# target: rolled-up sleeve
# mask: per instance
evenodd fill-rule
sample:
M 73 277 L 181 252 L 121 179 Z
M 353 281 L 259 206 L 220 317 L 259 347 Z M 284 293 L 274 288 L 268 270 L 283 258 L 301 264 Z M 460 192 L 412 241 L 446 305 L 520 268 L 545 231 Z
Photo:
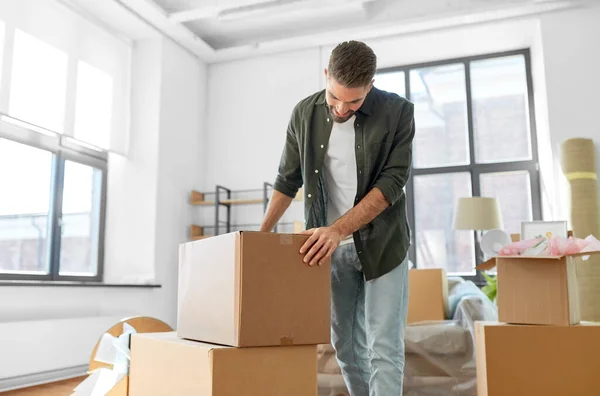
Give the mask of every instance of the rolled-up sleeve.
M 382 170 L 374 185 L 374 187 L 379 189 L 383 194 L 390 205 L 395 204 L 401 196 L 408 180 L 410 176 L 412 160 L 412 145 L 415 133 L 414 110 L 414 106 L 411 102 L 406 102 L 403 107 L 402 111 L 394 137 L 392 147 Z
M 294 198 L 300 188 L 303 184 L 299 146 L 297 136 L 295 130 L 297 126 L 296 120 L 298 119 L 298 108 L 295 108 L 287 128 L 286 141 L 281 158 L 277 176 L 274 185 L 274 189 L 289 197 Z

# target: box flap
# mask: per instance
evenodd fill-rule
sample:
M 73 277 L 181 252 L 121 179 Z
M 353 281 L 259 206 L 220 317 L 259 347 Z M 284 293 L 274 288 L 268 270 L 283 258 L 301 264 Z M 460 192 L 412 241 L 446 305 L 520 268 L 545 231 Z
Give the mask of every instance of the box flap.
M 484 262 L 480 264 L 475 267 L 476 269 L 482 271 L 489 270 L 493 269 L 496 265 L 496 259 L 497 258 L 493 257 Z

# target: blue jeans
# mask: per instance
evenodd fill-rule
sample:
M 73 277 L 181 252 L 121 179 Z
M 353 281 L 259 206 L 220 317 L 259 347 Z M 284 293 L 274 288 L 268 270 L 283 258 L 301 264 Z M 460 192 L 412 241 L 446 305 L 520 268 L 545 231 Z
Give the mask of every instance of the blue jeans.
M 350 243 L 339 247 L 332 256 L 332 342 L 347 387 L 351 396 L 402 396 L 402 391 L 405 354 L 404 337 L 408 305 L 408 259 L 392 271 L 376 279 L 365 281 L 361 266 L 354 244 Z

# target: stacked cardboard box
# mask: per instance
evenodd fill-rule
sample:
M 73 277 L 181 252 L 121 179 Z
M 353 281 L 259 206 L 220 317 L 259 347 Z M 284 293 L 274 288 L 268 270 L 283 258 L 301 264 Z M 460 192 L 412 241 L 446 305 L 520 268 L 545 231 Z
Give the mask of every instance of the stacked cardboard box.
M 131 396 L 194 395 L 221 396 L 229 395 L 264 396 L 296 396 L 317 395 L 317 364 L 316 345 L 330 342 L 330 264 L 312 267 L 304 263 L 299 251 L 307 236 L 249 232 L 238 232 L 183 244 L 180 248 L 177 333 L 143 334 L 132 337 L 132 351 L 130 389 Z
M 523 395 L 600 395 L 600 378 L 595 369 L 600 363 L 600 326 L 592 323 L 580 323 L 581 310 L 578 287 L 577 265 L 587 253 L 556 257 L 498 257 L 496 261 L 498 284 L 498 309 L 499 323 L 477 322 L 475 331 L 478 392 L 478 396 Z

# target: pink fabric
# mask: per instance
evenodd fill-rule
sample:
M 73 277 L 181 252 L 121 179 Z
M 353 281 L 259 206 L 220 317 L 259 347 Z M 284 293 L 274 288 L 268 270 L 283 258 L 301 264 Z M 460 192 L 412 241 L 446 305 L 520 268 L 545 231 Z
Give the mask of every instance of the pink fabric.
M 545 238 L 538 238 L 519 241 L 510 243 L 506 245 L 499 251 L 499 255 L 503 256 L 520 255 L 527 250 L 537 246 L 545 240 Z
M 600 241 L 591 235 L 584 239 L 571 237 L 567 238 L 561 237 L 553 237 L 549 239 L 544 237 L 537 238 L 515 242 L 505 245 L 499 252 L 499 256 L 526 255 L 551 256 L 561 256 L 587 252 L 600 251 Z
M 572 237 L 567 238 L 561 237 L 554 237 L 549 240 L 547 255 L 554 256 L 558 256 L 575 254 L 580 252 L 588 243 L 586 240 L 584 240 Z

